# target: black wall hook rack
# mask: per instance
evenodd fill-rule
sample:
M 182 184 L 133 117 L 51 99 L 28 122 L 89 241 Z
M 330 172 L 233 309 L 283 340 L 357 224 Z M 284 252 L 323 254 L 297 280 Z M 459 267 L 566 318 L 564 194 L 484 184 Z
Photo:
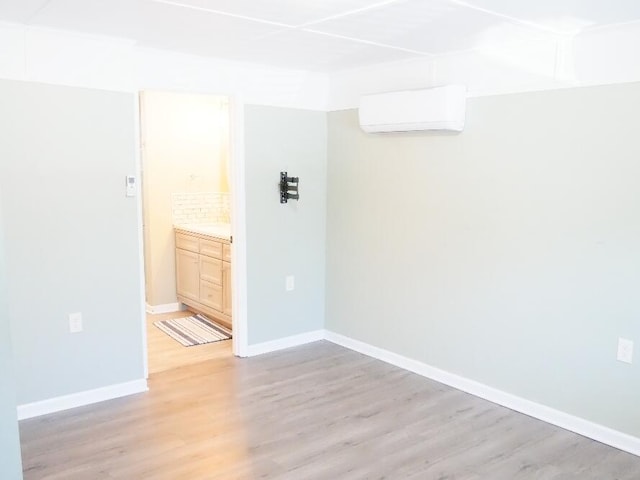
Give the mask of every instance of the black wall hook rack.
M 299 193 L 298 189 L 299 177 L 288 177 L 286 172 L 280 172 L 280 203 L 287 203 L 289 199 L 295 200 L 299 200 Z

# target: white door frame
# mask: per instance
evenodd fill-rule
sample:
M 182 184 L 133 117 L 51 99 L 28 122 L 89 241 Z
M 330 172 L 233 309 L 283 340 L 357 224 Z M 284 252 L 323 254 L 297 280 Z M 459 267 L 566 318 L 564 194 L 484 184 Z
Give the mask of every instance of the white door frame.
M 247 268 L 246 215 L 246 187 L 244 137 L 244 101 L 237 95 L 230 95 L 230 131 L 231 141 L 230 164 L 232 188 L 231 230 L 233 235 L 232 260 L 232 304 L 233 326 L 233 354 L 239 357 L 248 356 Z
M 143 359 L 143 371 L 145 380 L 149 378 L 148 351 L 146 309 L 146 289 L 143 222 L 143 204 L 142 197 L 143 193 L 142 182 L 142 159 L 141 126 L 140 91 L 136 91 L 133 98 L 134 108 L 134 131 L 135 153 L 135 173 L 137 180 L 137 216 L 138 238 L 139 262 L 139 277 L 140 299 L 142 351 Z
M 231 198 L 231 230 L 233 238 L 232 259 L 232 298 L 233 332 L 232 343 L 234 356 L 246 357 L 248 353 L 247 286 L 246 225 L 246 204 L 244 140 L 244 103 L 239 95 L 229 94 L 228 96 L 230 108 L 230 164 L 232 193 Z M 143 217 L 142 194 L 142 149 L 140 133 L 141 119 L 140 102 L 139 102 L 141 90 L 134 95 L 135 127 L 135 151 L 136 175 L 138 179 L 137 211 L 140 291 L 143 366 L 144 378 L 149 378 L 146 308 Z

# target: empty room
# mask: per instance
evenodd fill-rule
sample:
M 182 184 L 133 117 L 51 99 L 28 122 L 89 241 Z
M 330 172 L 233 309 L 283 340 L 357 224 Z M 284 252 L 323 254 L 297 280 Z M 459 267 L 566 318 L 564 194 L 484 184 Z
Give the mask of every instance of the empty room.
M 0 0 L 0 480 L 224 479 L 637 480 L 640 476 L 640 276 L 640 3 L 632 0 L 509 0 Z

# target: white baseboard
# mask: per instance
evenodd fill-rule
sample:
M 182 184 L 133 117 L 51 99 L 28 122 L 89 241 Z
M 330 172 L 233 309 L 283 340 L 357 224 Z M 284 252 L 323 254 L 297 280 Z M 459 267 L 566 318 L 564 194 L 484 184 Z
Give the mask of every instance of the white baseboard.
M 403 356 L 330 331 L 325 331 L 325 339 L 331 342 L 439 382 L 508 408 L 573 432 L 638 456 L 640 456 L 640 438 L 629 435 L 624 433 L 569 414 L 508 393 L 486 385 Z
M 148 391 L 147 381 L 143 379 L 128 382 L 76 393 L 36 402 L 20 405 L 17 408 L 18 419 L 22 420 L 74 408 L 117 398 Z
M 162 304 L 158 305 L 154 305 L 146 304 L 146 312 L 150 314 L 155 314 L 170 313 L 185 310 L 181 303 L 177 302 L 176 303 Z
M 318 330 L 248 346 L 246 355 L 251 357 L 325 339 L 333 343 L 388 363 L 508 408 L 638 456 L 640 456 L 640 438 L 604 426 L 517 396 L 469 379 L 369 344 L 326 330 Z M 134 394 L 148 391 L 146 379 L 133 381 L 18 406 L 18 419 L 21 420 Z
M 325 339 L 325 330 L 317 330 L 315 331 L 307 332 L 300 334 L 262 343 L 247 346 L 247 356 L 250 357 L 280 350 L 313 342 Z

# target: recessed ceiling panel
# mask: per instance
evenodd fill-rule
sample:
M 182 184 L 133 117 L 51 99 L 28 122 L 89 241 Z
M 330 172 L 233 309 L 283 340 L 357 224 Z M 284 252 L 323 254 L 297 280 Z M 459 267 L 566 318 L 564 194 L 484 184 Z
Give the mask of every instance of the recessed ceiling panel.
M 107 2 L 100 0 L 51 0 L 31 19 L 30 24 L 93 34 L 133 38 L 140 26 L 138 13 L 141 0 L 111 0 Z
M 34 23 L 58 28 L 133 39 L 143 45 L 156 48 L 164 48 L 198 54 L 208 54 L 217 45 L 227 46 L 234 43 L 260 37 L 278 31 L 279 27 L 272 26 L 221 15 L 145 0 L 111 0 L 107 3 L 103 0 L 54 0 L 34 19 Z
M 263 38 L 260 42 L 256 42 L 246 45 L 236 45 L 234 53 L 227 49 L 227 54 L 231 53 L 234 58 L 241 58 L 246 61 L 254 62 L 285 67 L 292 67 L 316 71 L 330 71 L 341 70 L 373 63 L 396 61 L 416 57 L 413 54 L 393 49 L 369 45 L 299 30 L 289 30 Z
M 299 25 L 331 16 L 377 4 L 383 0 L 204 0 L 205 7 L 235 14 L 293 25 Z M 188 0 L 193 2 L 198 0 Z
M 640 0 L 440 0 L 0 0 L 0 21 L 19 22 L 66 30 L 131 39 L 147 47 L 302 69 L 328 71 L 411 58 L 423 54 L 441 54 L 490 46 L 554 40 L 557 32 L 574 33 L 585 27 L 640 20 Z
M 15 22 L 23 23 L 29 20 L 31 16 L 47 3 L 47 0 L 0 0 L 0 21 Z
M 529 28 L 494 15 L 455 4 L 446 0 L 405 0 L 349 16 L 326 21 L 315 25 L 314 29 L 348 37 L 359 38 L 374 42 L 417 51 L 436 54 L 470 49 L 491 42 L 502 41 L 529 33 Z
M 280 27 L 248 21 L 232 17 L 155 3 L 144 5 L 141 9 L 143 20 L 140 34 L 136 37 L 140 44 L 156 48 L 163 48 L 197 54 L 215 56 L 220 52 L 228 50 L 233 51 L 235 45 L 250 42 L 259 42 L 260 37 L 280 31 Z
M 543 0 L 527 1 L 501 0 L 466 0 L 469 4 L 493 11 L 516 18 L 536 23 L 559 32 L 574 33 L 588 27 L 632 21 L 640 19 L 640 0 Z

